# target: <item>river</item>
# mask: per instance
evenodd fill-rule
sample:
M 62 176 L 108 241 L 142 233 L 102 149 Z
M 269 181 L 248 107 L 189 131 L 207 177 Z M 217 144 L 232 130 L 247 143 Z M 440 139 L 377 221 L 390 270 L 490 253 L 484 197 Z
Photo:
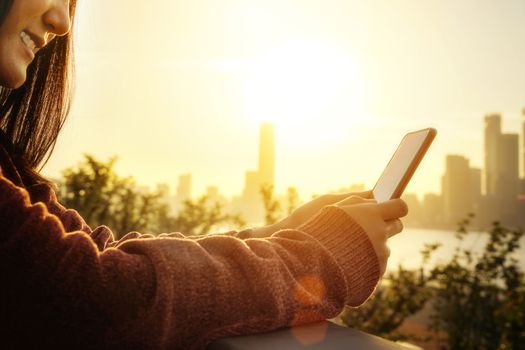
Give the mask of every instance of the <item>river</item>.
M 461 242 L 455 236 L 454 231 L 437 230 L 433 229 L 405 228 L 403 232 L 389 239 L 389 245 L 391 249 L 391 254 L 388 265 L 388 270 L 396 269 L 400 263 L 403 267 L 412 269 L 421 267 L 422 259 L 420 252 L 426 243 L 441 243 L 441 247 L 435 251 L 430 262 L 431 266 L 437 263 L 444 262 L 448 262 L 453 255 L 456 248 L 461 243 L 461 247 L 466 248 L 474 252 L 482 253 L 489 236 L 486 232 L 469 232 Z M 520 246 L 514 255 L 518 260 L 522 269 L 525 265 L 525 236 L 520 239 Z

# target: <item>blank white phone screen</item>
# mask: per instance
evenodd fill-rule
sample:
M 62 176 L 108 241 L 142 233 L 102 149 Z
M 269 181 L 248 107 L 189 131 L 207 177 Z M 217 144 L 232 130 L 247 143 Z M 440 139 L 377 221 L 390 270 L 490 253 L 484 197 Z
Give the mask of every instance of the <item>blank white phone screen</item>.
M 375 187 L 373 193 L 375 199 L 379 202 L 383 202 L 391 199 L 397 187 L 402 180 L 404 175 L 409 168 L 413 160 L 417 155 L 427 136 L 430 131 L 425 130 L 417 133 L 407 135 L 403 140 L 385 169 Z

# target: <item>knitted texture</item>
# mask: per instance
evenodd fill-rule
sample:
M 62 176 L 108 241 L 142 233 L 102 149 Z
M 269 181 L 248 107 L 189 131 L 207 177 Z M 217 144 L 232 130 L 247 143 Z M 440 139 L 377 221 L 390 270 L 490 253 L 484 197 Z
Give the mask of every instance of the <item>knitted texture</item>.
M 371 244 L 363 230 L 339 208 L 327 207 L 297 230 L 282 230 L 265 239 L 239 238 L 234 234 L 209 236 L 190 239 L 179 233 L 166 234 L 153 238 L 134 232 L 118 241 L 114 240 L 111 230 L 104 226 L 91 229 L 75 210 L 67 209 L 58 203 L 55 193 L 48 185 L 27 184 L 18 176 L 6 152 L 0 146 L 0 274 L 2 281 L 0 292 L 0 330 L 3 348 L 108 349 L 203 349 L 211 340 L 222 337 L 271 331 L 278 328 L 313 322 L 336 316 L 345 304 L 358 305 L 365 301 L 379 281 L 379 265 Z

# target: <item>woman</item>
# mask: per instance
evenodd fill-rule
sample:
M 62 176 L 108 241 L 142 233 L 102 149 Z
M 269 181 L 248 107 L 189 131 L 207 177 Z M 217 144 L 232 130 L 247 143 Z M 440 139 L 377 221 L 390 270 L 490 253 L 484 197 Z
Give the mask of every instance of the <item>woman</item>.
M 258 229 L 190 239 L 179 233 L 164 234 L 152 239 L 132 232 L 120 241 L 114 241 L 110 229 L 104 226 L 90 229 L 76 211 L 64 207 L 58 203 L 51 184 L 35 170 L 51 152 L 68 111 L 69 102 L 71 42 L 70 28 L 76 1 L 58 0 L 3 0 L 0 4 L 0 141 L 0 274 L 3 280 L 0 290 L 1 340 L 3 348 L 14 349 L 43 347 L 75 349 L 89 348 L 202 349 L 213 339 L 232 335 L 262 332 L 336 316 L 345 305 L 357 306 L 364 302 L 372 292 L 384 272 L 389 253 L 386 243 L 388 237 L 403 230 L 399 219 L 408 212 L 405 203 L 399 199 L 379 204 L 367 199 L 369 192 L 358 195 L 327 195 L 310 202 L 279 223 Z

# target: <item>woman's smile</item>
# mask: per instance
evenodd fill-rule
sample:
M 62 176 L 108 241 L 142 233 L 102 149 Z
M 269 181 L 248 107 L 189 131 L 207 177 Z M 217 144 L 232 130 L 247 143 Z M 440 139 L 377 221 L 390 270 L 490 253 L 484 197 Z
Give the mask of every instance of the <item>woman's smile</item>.
M 23 30 L 20 34 L 21 41 L 27 54 L 31 60 L 31 61 L 34 59 L 37 47 L 37 46 L 34 41 L 29 34 L 24 31 Z
M 56 37 L 66 35 L 70 29 L 70 1 L 62 0 L 13 0 L 11 4 L 7 15 L 0 26 L 0 85 L 11 88 L 18 88 L 25 82 L 29 65 L 34 61 L 38 51 Z

